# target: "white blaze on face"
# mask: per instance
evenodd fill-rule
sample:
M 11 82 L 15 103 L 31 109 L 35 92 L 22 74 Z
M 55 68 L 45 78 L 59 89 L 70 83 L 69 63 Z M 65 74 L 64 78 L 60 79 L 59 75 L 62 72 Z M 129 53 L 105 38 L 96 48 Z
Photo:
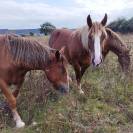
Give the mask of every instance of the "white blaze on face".
M 100 39 L 100 34 L 96 34 L 94 37 L 94 57 L 95 55 L 94 60 L 95 65 L 99 65 L 101 62 L 101 52 Z

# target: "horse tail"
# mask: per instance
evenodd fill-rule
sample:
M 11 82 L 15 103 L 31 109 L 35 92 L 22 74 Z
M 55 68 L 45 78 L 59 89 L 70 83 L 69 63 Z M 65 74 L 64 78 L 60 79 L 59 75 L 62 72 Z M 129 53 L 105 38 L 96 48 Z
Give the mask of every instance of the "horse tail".
M 58 30 L 54 30 L 51 35 L 49 39 L 49 43 L 48 43 L 50 47 L 53 47 L 54 42 L 55 42 L 58 37 L 60 33 L 60 31 Z

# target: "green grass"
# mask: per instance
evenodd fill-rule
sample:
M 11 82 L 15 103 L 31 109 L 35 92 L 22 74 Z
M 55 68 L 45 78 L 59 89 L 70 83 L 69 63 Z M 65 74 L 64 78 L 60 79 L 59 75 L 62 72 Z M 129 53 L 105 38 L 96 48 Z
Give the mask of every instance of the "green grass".
M 82 87 L 86 95 L 79 95 L 74 81 L 70 85 L 71 90 L 69 94 L 65 96 L 61 96 L 53 90 L 49 83 L 43 75 L 43 73 L 34 71 L 28 75 L 21 90 L 21 93 L 18 99 L 18 110 L 22 118 L 26 123 L 26 127 L 22 129 L 15 129 L 13 120 L 4 113 L 0 112 L 0 133 L 126 133 L 133 132 L 133 77 L 132 68 L 133 64 L 131 64 L 131 69 L 129 75 L 124 75 L 121 71 L 120 67 L 118 63 L 117 58 L 114 54 L 110 53 L 104 63 L 100 68 L 95 70 L 90 67 L 86 72 L 82 80 Z M 74 75 L 73 71 L 70 67 L 70 75 Z M 34 125 L 34 121 L 36 124 Z

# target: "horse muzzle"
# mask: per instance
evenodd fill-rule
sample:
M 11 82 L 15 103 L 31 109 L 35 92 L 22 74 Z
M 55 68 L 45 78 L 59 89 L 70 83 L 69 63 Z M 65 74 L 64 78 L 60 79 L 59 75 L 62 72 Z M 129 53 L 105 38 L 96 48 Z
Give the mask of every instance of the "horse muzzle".
M 59 85 L 58 90 L 61 94 L 65 94 L 69 93 L 69 87 L 66 85 Z
M 92 63 L 94 67 L 99 67 L 100 65 L 103 61 L 102 57 L 101 57 L 98 59 L 93 58 L 92 60 Z

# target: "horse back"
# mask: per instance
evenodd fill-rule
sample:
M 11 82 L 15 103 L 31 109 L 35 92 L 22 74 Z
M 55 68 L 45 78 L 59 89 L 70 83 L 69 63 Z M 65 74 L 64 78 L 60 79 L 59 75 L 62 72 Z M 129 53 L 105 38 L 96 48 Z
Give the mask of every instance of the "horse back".
M 55 29 L 57 30 L 53 31 L 50 37 L 49 42 L 49 46 L 55 49 L 58 49 L 59 50 L 63 47 L 65 47 L 65 49 L 64 53 L 68 61 L 70 59 L 69 52 L 69 48 L 70 40 L 72 33 L 72 31 L 68 29 Z
M 54 31 L 53 32 L 50 37 L 49 44 L 49 46 L 56 49 L 60 49 L 64 46 L 67 46 L 71 35 L 72 33 L 72 31 L 68 29 L 58 29 Z
M 1 35 L 0 38 L 0 68 L 3 68 L 4 66 L 4 68 L 9 66 L 10 62 L 11 55 L 10 57 L 9 52 L 9 51 L 7 47 L 8 45 L 8 41 L 6 36 L 5 35 Z
M 73 60 L 73 58 L 80 56 L 80 52 L 81 54 L 83 47 L 82 49 L 82 45 L 80 37 L 80 32 L 76 30 L 62 29 L 58 29 L 54 31 L 51 35 L 49 42 L 49 46 L 51 47 L 59 50 L 63 47 L 65 47 L 65 53 L 64 53 L 66 57 L 69 62 L 73 62 L 70 60 Z

